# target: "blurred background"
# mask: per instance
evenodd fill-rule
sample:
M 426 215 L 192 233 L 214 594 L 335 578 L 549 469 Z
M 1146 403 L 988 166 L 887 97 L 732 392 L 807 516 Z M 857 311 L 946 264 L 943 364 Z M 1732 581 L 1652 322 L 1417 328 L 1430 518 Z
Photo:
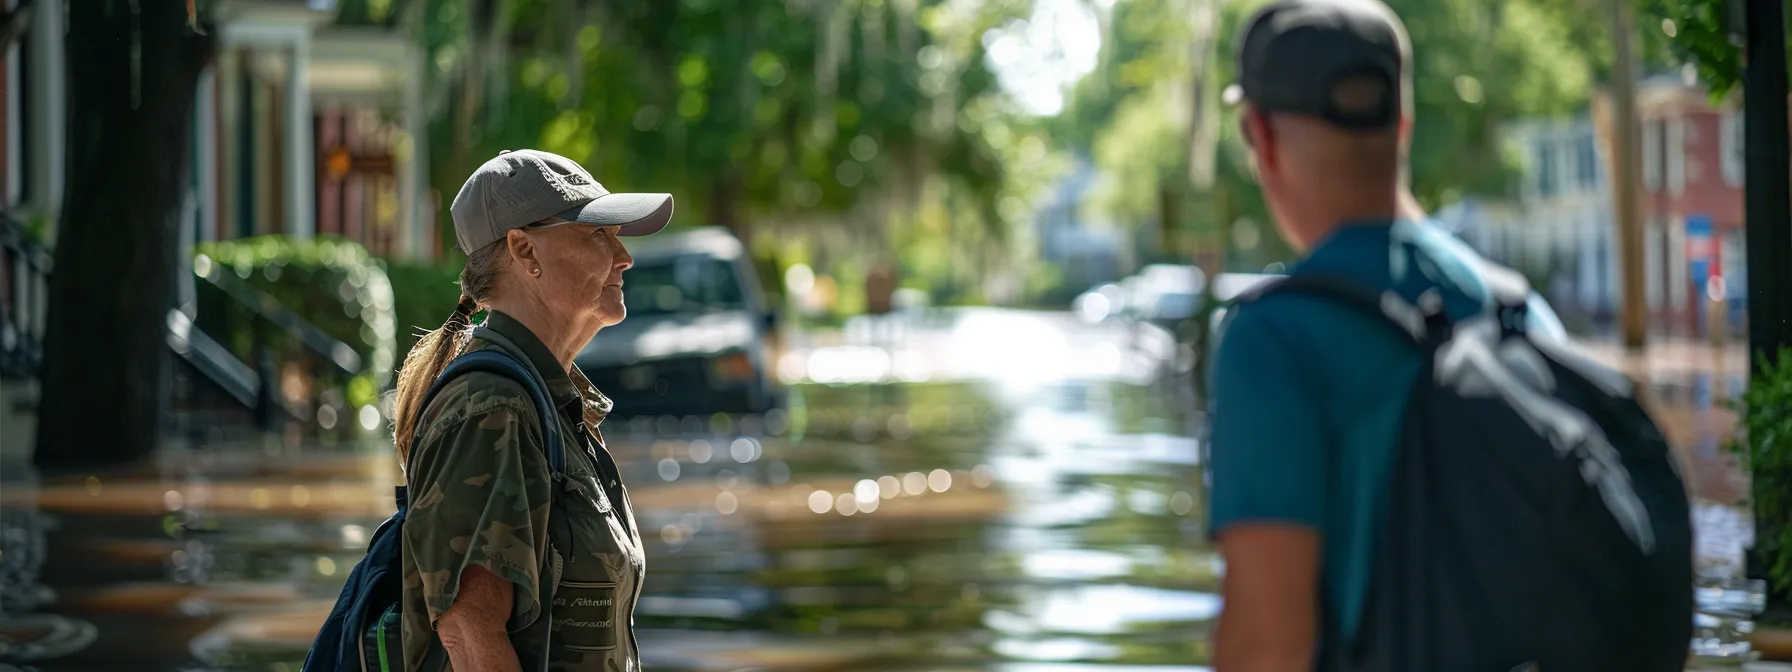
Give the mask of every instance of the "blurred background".
M 1268 219 L 1232 115 L 1218 101 L 1232 71 L 1233 37 L 1256 0 L 186 0 L 0 0 L 0 670 L 296 670 L 319 624 L 391 501 L 397 475 L 384 396 L 410 344 L 453 311 L 461 262 L 445 206 L 473 168 L 502 149 L 539 148 L 577 159 L 611 190 L 674 192 L 674 227 L 634 247 L 626 322 L 599 334 L 576 362 L 617 405 L 604 427 L 648 535 L 649 574 L 637 621 L 649 670 L 1203 670 L 1224 567 L 1205 535 L 1201 380 L 1224 301 L 1296 262 Z M 1792 658 L 1785 600 L 1792 573 L 1792 463 L 1792 373 L 1776 366 L 1792 315 L 1783 8 L 1777 0 L 1395 0 L 1416 52 L 1413 191 L 1437 220 L 1488 257 L 1519 269 L 1552 301 L 1582 348 L 1632 376 L 1682 456 L 1698 515 L 1702 658 Z

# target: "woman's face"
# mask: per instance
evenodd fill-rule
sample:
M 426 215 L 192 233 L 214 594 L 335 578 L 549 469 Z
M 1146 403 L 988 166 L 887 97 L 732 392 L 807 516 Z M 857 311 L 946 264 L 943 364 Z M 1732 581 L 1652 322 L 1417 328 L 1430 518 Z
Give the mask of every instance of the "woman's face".
M 625 249 L 618 235 L 619 227 L 569 223 L 547 226 L 529 232 L 540 274 L 529 279 L 536 281 L 543 299 L 551 309 L 564 315 L 592 315 L 604 328 L 618 323 L 627 316 L 622 289 L 623 272 L 632 266 L 632 258 Z

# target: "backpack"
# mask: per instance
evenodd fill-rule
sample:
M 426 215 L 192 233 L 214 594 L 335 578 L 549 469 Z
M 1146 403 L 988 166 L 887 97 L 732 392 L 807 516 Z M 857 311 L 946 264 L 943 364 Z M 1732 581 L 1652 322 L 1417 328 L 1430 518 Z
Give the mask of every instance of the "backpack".
M 1482 269 L 1495 297 L 1496 311 L 1452 323 L 1444 314 L 1440 295 L 1430 291 L 1415 306 L 1393 292 L 1379 292 L 1345 277 L 1296 275 L 1256 288 L 1240 301 L 1287 293 L 1313 294 L 1374 316 L 1427 355 L 1411 391 L 1402 436 L 1393 459 L 1365 604 L 1355 636 L 1345 638 L 1327 610 L 1320 632 L 1318 669 L 1339 672 L 1557 672 L 1649 672 L 1685 669 L 1693 624 L 1692 530 L 1688 495 L 1666 439 L 1635 398 L 1631 380 L 1550 338 L 1532 338 L 1523 332 L 1529 286 L 1512 271 L 1489 266 Z
M 396 512 L 375 529 L 366 556 L 353 570 L 308 653 L 302 672 L 396 672 L 404 670 L 401 639 L 402 597 L 401 531 L 409 504 L 405 486 L 395 488 Z M 469 352 L 451 361 L 429 389 L 419 408 L 427 408 L 446 383 L 460 376 L 475 372 L 493 373 L 521 383 L 535 404 L 538 418 L 543 420 L 544 443 L 551 469 L 556 475 L 564 472 L 564 456 L 556 413 L 539 375 L 528 361 L 508 352 L 515 348 L 483 329 L 475 335 L 492 340 L 502 347 Z M 424 669 L 441 669 L 447 657 L 439 644 L 432 647 Z M 549 604 L 543 604 L 542 618 L 548 618 Z M 412 457 L 417 454 L 413 437 Z

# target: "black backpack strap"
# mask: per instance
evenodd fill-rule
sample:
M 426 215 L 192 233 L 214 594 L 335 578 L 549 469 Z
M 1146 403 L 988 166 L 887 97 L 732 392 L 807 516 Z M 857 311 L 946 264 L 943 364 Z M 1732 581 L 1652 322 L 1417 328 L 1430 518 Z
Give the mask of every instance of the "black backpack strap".
M 449 382 L 458 377 L 475 372 L 485 372 L 505 377 L 522 385 L 530 397 L 542 426 L 545 450 L 553 475 L 558 476 L 565 474 L 565 460 L 558 416 L 539 373 L 523 356 L 512 354 L 506 346 L 509 342 L 490 339 L 501 347 L 466 353 L 452 360 L 437 377 L 424 397 L 420 410 L 426 408 Z M 447 669 L 447 654 L 437 639 L 428 649 L 421 669 L 430 670 Z M 415 460 L 421 440 L 421 433 L 414 433 L 411 458 Z M 400 507 L 405 505 L 404 487 L 399 488 Z M 547 618 L 552 606 L 544 603 L 542 617 Z M 413 472 L 413 465 L 406 464 L 407 479 Z
M 1330 274 L 1299 274 L 1263 283 L 1242 294 L 1232 302 L 1236 305 L 1248 304 L 1273 295 L 1297 293 L 1317 296 L 1348 306 L 1360 312 L 1378 317 L 1382 322 L 1420 345 L 1432 344 L 1448 337 L 1449 323 L 1443 312 L 1441 296 L 1428 292 L 1416 306 L 1393 291 L 1378 291 L 1350 277 Z
M 427 408 L 448 382 L 460 376 L 475 372 L 492 373 L 512 380 L 522 385 L 531 398 L 542 426 L 545 447 L 551 470 L 556 474 L 564 474 L 565 461 L 557 414 L 538 372 L 524 359 L 520 359 L 501 348 L 495 349 L 479 350 L 459 356 L 448 364 L 429 389 L 420 408 Z M 421 441 L 421 433 L 413 435 L 412 457 L 418 455 L 417 443 Z M 407 474 L 411 473 L 411 467 L 407 464 Z
M 1523 332 L 1527 324 L 1529 301 L 1532 291 L 1529 281 L 1517 271 L 1498 265 L 1478 257 L 1473 257 L 1469 261 L 1487 289 L 1499 317 L 1501 326 L 1509 332 Z

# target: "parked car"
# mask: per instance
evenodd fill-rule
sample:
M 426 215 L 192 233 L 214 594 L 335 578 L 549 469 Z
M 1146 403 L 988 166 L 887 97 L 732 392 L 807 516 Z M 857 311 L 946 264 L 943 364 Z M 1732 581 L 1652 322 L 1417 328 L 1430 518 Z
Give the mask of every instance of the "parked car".
M 1207 278 L 1202 269 L 1191 265 L 1153 264 L 1144 267 L 1134 276 L 1124 281 L 1128 288 L 1128 312 L 1140 319 L 1176 332 L 1183 332 L 1184 322 L 1196 317 L 1200 311 L 1200 297 L 1206 291 Z
M 574 361 L 598 388 L 614 398 L 616 416 L 762 413 L 775 407 L 781 395 L 772 367 L 769 343 L 776 321 L 745 248 L 737 237 L 724 229 L 709 228 L 648 238 L 630 249 L 636 263 L 624 275 L 624 293 L 629 315 L 622 323 L 605 329 L 576 356 Z
M 1217 332 L 1223 323 L 1227 311 L 1226 304 L 1261 284 L 1283 277 L 1279 274 L 1257 273 L 1221 273 L 1215 277 L 1206 298 L 1212 307 L 1207 326 L 1209 333 Z

